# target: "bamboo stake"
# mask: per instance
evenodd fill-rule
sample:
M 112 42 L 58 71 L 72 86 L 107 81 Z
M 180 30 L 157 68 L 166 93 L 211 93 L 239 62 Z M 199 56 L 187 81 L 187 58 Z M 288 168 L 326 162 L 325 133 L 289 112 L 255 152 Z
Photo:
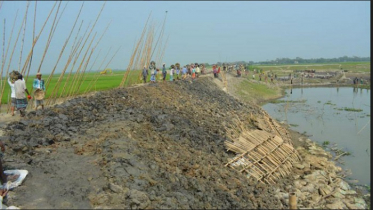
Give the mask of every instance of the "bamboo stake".
M 47 80 L 46 85 L 46 89 L 48 89 L 54 73 L 57 66 L 61 58 L 66 46 L 69 41 L 78 20 L 82 10 L 84 3 L 84 1 L 80 9 L 73 26 L 60 52 L 59 56 L 55 65 L 52 71 Z M 60 77 L 63 76 L 61 73 Z
M 88 39 L 88 38 L 92 32 L 94 27 L 95 27 L 96 24 L 105 6 L 106 2 L 104 2 L 103 6 L 102 6 L 100 11 L 91 29 L 85 42 L 83 46 L 84 46 L 86 42 Z M 76 81 L 77 74 L 74 74 L 73 81 L 72 79 L 73 83 L 74 84 L 75 79 Z M 68 88 L 68 93 L 71 92 L 71 85 L 69 89 Z M 86 53 L 88 52 L 89 48 L 88 48 Z M 93 39 L 92 40 L 93 42 Z
M 121 47 L 121 45 L 116 52 L 114 54 L 107 64 L 104 69 L 106 69 L 116 55 L 119 51 Z M 96 83 L 99 78 L 100 78 L 101 74 L 100 74 L 92 85 L 91 88 L 94 86 L 95 86 Z M 89 90 L 90 92 L 90 89 Z
M 66 63 L 64 68 L 50 96 L 48 102 L 48 104 L 54 103 L 57 98 L 59 89 L 65 73 L 79 47 L 83 39 L 83 36 L 78 42 L 76 46 L 73 46 L 72 52 L 70 54 L 67 63 Z M 79 32 L 79 30 L 77 34 L 76 36 L 78 36 Z M 71 71 L 70 72 L 71 74 Z M 65 84 L 66 86 L 66 83 Z
M 111 20 L 105 29 L 103 33 L 96 44 L 93 48 L 90 55 L 89 56 L 86 64 L 84 68 L 81 76 L 78 81 L 78 87 L 75 94 L 77 94 L 77 93 L 80 89 L 82 83 L 86 81 L 85 80 L 86 78 L 83 79 L 83 77 L 85 73 L 88 63 L 94 51 L 100 42 L 102 38 L 106 32 L 111 23 Z
M 59 97 L 60 97 L 65 93 L 67 85 L 71 76 L 73 69 L 83 49 L 89 36 L 91 35 L 89 34 L 88 34 L 84 42 L 82 47 L 80 47 L 81 41 L 79 44 L 80 49 L 78 53 L 75 57 L 74 61 L 69 73 L 62 90 Z M 86 31 L 83 36 L 83 38 L 86 34 L 90 25 L 89 23 L 89 25 L 86 30 Z M 78 51 L 74 52 L 76 53 Z M 75 49 L 77 50 L 78 48 Z
M 103 60 L 101 63 L 101 64 L 98 69 L 98 73 L 100 74 L 100 70 L 101 68 L 104 63 L 105 60 L 106 62 L 106 59 L 112 47 L 110 47 Z M 89 92 L 87 91 L 90 90 L 90 86 L 92 85 L 93 81 L 95 81 L 98 76 L 99 75 L 95 75 L 93 79 L 91 80 L 86 89 L 85 92 L 85 93 Z
M 164 32 L 165 25 L 167 14 L 167 12 L 166 12 L 162 27 L 160 34 L 158 37 L 158 39 L 156 43 L 153 51 L 150 57 L 152 58 L 153 55 L 155 50 L 156 50 L 156 48 L 158 44 L 158 43 L 163 36 L 163 32 Z
M 89 49 L 90 49 L 91 45 L 93 42 L 93 41 L 97 34 L 97 32 L 96 32 L 91 41 L 88 47 L 86 52 L 85 53 L 83 58 L 74 76 L 76 75 L 76 77 L 74 77 L 73 82 L 71 86 L 70 91 L 68 96 L 72 95 L 72 94 L 74 91 L 75 86 L 76 82 L 79 77 L 79 73 L 83 63 L 84 62 Z
M 32 42 L 34 42 L 35 38 L 35 33 L 36 17 L 37 5 L 37 1 L 35 1 L 34 19 L 33 26 L 33 35 Z M 30 71 L 32 62 L 33 54 L 33 46 L 31 50 L 31 55 L 30 60 L 28 64 L 28 72 Z M 22 73 L 23 75 L 23 71 L 21 71 Z M 28 78 L 28 75 L 27 76 Z
M 43 63 L 45 56 L 49 48 L 50 43 L 52 39 L 54 33 L 53 32 L 53 31 L 56 21 L 60 7 L 61 3 L 61 0 L 59 4 L 60 5 L 58 5 L 56 13 L 50 30 L 47 42 L 46 43 L 46 44 L 42 58 L 38 68 L 37 73 L 39 73 L 41 69 L 41 67 Z
M 74 48 L 75 45 L 76 47 L 75 43 L 76 45 L 77 38 L 80 32 L 82 25 L 84 21 L 82 20 L 77 33 L 75 37 L 74 41 L 71 47 L 71 51 L 70 54 L 73 54 Z M 83 3 L 84 5 L 84 2 Z
M 3 85 L 3 72 L 6 60 L 7 60 L 8 50 L 9 50 L 10 42 L 12 38 L 14 26 L 15 26 L 15 22 L 18 16 L 18 9 L 12 26 L 12 27 L 10 36 L 8 40 L 8 42 L 7 49 L 5 54 L 4 61 L 2 64 L 1 71 L 0 76 L 1 74 L 1 89 L 4 84 L 5 86 L 5 81 Z M 2 95 L 0 98 L 1 101 L 2 97 Z M 5 34 L 5 31 L 4 29 L 4 33 Z M 4 35 L 4 37 L 6 36 Z
M 17 37 L 14 44 L 10 57 L 7 68 L 6 72 L 6 76 L 5 78 L 9 77 L 8 76 L 8 74 L 10 66 L 13 56 L 15 48 L 18 42 L 20 33 L 23 26 L 24 20 L 23 21 L 22 19 L 22 24 L 17 35 Z M 3 100 L 1 100 L 3 96 L 6 84 L 4 81 L 2 88 L 0 98 L 0 107 L 1 109 L 2 101 Z M 26 18 L 27 10 L 24 16 L 24 19 Z M 13 28 L 15 24 L 15 22 L 12 24 L 14 24 L 12 28 L 12 34 L 13 32 Z M 10 44 L 11 43 L 8 43 L 8 48 Z
M 20 71 L 22 57 L 24 42 L 25 33 L 26 29 L 27 17 L 28 10 L 30 3 L 31 2 L 27 2 L 26 15 L 26 17 L 24 21 L 24 27 L 22 39 L 22 44 L 20 54 L 19 64 L 18 67 L 18 71 Z
M 4 19 L 4 23 L 3 38 L 3 43 L 2 47 L 3 46 L 2 61 L 2 66 L 4 66 L 5 60 L 4 58 L 5 54 L 5 32 L 6 26 L 5 28 L 6 24 L 6 19 Z M 1 78 L 0 86 L 1 88 L 2 86 L 3 80 Z M 0 77 L 2 78 L 3 76 L 1 71 Z
M 31 54 L 33 54 L 33 51 L 34 47 L 38 40 L 40 36 L 40 35 L 44 29 L 45 26 L 50 17 L 50 15 L 51 15 L 53 11 L 55 6 L 56 6 L 57 2 L 55 2 L 55 3 L 43 25 L 42 28 L 39 33 L 33 41 L 32 48 L 28 55 L 28 56 L 22 69 L 22 74 L 23 76 L 26 70 L 27 64 L 28 64 L 30 60 Z M 30 69 L 30 67 L 27 74 L 27 75 L 25 79 L 26 82 L 29 74 Z
M 133 64 L 133 61 L 134 59 L 139 46 L 142 41 L 144 35 L 146 30 L 146 27 L 148 23 L 149 19 L 151 15 L 151 13 L 150 13 L 146 22 L 145 26 L 144 26 L 142 34 L 138 42 L 134 52 L 131 57 L 129 64 L 121 82 L 119 86 L 123 86 L 128 76 L 129 71 L 130 71 Z

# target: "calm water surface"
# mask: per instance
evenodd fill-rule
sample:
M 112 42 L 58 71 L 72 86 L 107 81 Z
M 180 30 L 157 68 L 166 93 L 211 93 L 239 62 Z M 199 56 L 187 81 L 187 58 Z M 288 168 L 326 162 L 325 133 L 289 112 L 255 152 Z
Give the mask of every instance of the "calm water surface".
M 358 180 L 361 185 L 370 185 L 370 94 L 370 90 L 347 87 L 335 87 L 331 88 L 319 87 L 314 87 L 310 88 L 299 88 L 286 90 L 286 96 L 280 100 L 287 101 L 283 103 L 268 103 L 262 107 L 274 118 L 279 121 L 284 121 L 288 123 L 293 130 L 310 135 L 310 139 L 321 144 L 326 141 L 330 142 L 329 148 L 337 148 L 350 153 L 352 155 L 340 158 L 344 163 L 341 168 L 351 170 L 352 174 L 349 178 Z M 347 111 L 343 108 L 360 109 L 360 112 Z

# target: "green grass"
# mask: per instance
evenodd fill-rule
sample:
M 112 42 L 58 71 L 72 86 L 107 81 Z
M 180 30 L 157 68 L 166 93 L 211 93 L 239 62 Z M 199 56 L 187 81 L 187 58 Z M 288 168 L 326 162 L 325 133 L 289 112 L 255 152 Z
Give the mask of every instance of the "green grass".
M 280 91 L 280 89 L 272 88 L 264 84 L 257 83 L 249 80 L 245 79 L 236 85 L 236 92 L 239 96 L 245 100 L 254 100 L 258 102 L 281 96 Z
M 113 74 L 100 75 L 99 72 L 89 72 L 85 73 L 85 80 L 81 85 L 77 94 L 81 94 L 85 93 L 92 80 L 92 84 L 96 80 L 97 76 L 99 76 L 97 81 L 93 87 L 92 87 L 91 91 L 98 91 L 112 89 L 118 87 L 124 75 L 125 71 L 113 71 Z M 140 71 L 138 70 L 131 71 L 127 79 L 125 86 L 142 82 L 138 78 Z M 46 98 L 48 98 L 56 85 L 60 74 L 54 74 L 52 78 L 49 86 L 46 92 Z M 7 82 L 6 78 L 2 80 L 5 82 L 5 87 L 3 96 L 1 100 L 2 104 L 7 104 L 8 100 L 8 96 L 10 93 L 10 87 Z M 35 77 L 34 75 L 28 77 L 26 84 L 27 88 L 31 92 L 33 81 Z M 62 91 L 62 89 L 66 82 L 67 74 L 65 74 L 60 86 L 58 93 L 59 95 Z M 73 75 L 71 75 L 68 83 L 65 87 L 72 87 L 72 81 Z M 43 74 L 42 78 L 47 82 L 49 75 L 47 74 Z M 77 86 L 76 84 L 74 90 L 77 90 Z M 64 95 L 61 96 L 64 97 Z

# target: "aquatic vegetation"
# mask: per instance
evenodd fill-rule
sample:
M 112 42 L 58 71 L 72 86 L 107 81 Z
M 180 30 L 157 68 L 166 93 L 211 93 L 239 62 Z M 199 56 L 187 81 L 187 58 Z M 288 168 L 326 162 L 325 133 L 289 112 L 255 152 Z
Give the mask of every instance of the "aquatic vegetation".
M 270 102 L 274 104 L 285 103 L 304 103 L 308 100 L 304 99 L 300 100 L 281 100 L 277 99 L 279 100 L 274 100 Z
M 334 108 L 334 109 L 342 111 L 356 112 L 360 112 L 364 111 L 361 109 L 351 108 L 345 107 L 343 108 Z
M 324 104 L 326 105 L 330 105 L 334 106 L 337 105 L 330 102 L 332 101 L 328 101 Z
M 290 126 L 295 127 L 299 126 L 300 125 L 294 124 L 289 124 Z
M 325 141 L 321 144 L 324 146 L 326 146 L 330 144 L 330 142 L 329 141 Z

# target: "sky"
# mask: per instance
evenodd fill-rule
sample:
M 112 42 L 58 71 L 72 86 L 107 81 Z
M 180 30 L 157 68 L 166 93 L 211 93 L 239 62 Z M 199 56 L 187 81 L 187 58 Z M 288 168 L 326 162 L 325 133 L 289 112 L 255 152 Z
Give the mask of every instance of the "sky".
M 151 20 L 155 25 L 158 34 L 166 15 L 163 45 L 168 40 L 163 59 L 167 66 L 178 62 L 182 65 L 193 62 L 202 63 L 230 62 L 239 61 L 260 61 L 273 60 L 277 58 L 293 58 L 297 57 L 306 58 L 331 58 L 345 56 L 370 57 L 370 1 L 236 1 L 107 1 L 100 17 L 79 57 L 83 57 L 93 35 L 97 32 L 96 36 L 92 43 L 93 47 L 110 22 L 110 26 L 93 52 L 87 70 L 102 69 L 106 66 L 113 69 L 126 69 L 129 63 L 135 43 L 140 37 L 148 16 L 151 12 Z M 42 65 L 40 65 L 47 42 L 58 3 L 37 42 L 35 46 L 31 72 L 37 72 L 39 66 L 42 73 L 50 73 L 55 66 L 57 72 L 61 72 L 65 67 L 76 36 L 78 41 L 83 35 L 87 28 L 94 23 L 104 3 L 103 1 L 62 1 L 59 14 L 66 7 L 56 28 Z M 27 1 L 3 1 L 0 10 L 0 26 L 1 58 L 3 64 L 3 57 L 7 56 L 3 68 L 5 73 L 9 65 L 9 71 L 21 69 L 31 49 L 35 6 L 35 2 L 30 2 L 28 11 L 24 42 L 22 42 L 23 32 L 21 26 L 27 5 Z M 35 33 L 39 32 L 55 2 L 51 1 L 38 1 L 36 9 Z M 71 31 L 80 8 L 84 2 L 82 12 L 58 64 L 57 63 L 61 50 Z M 79 58 L 74 68 L 78 67 L 80 63 Z M 15 42 L 19 30 L 19 41 Z M 5 40 L 4 37 L 4 19 L 5 23 Z M 81 23 L 81 29 L 78 35 L 78 30 Z M 13 39 L 8 42 L 11 34 Z M 10 32 L 14 24 L 13 33 Z M 67 67 L 68 72 L 72 65 Z M 14 23 L 17 11 L 18 15 Z M 6 54 L 9 42 L 9 48 Z

